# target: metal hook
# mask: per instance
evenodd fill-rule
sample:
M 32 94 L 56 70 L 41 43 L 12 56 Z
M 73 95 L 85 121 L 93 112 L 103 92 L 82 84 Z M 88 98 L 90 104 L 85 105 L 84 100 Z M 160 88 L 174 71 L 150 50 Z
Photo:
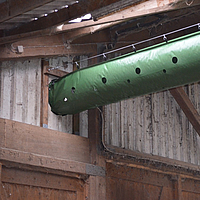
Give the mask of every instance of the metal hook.
M 168 42 L 168 40 L 165 34 L 163 37 L 163 40 L 166 42 Z
M 80 69 L 78 62 L 75 62 L 77 69 Z
M 133 45 L 132 44 L 133 51 L 136 52 L 136 47 Z
M 103 52 L 103 58 L 106 59 L 106 56 Z
M 198 25 L 198 30 L 200 30 L 200 22 Z

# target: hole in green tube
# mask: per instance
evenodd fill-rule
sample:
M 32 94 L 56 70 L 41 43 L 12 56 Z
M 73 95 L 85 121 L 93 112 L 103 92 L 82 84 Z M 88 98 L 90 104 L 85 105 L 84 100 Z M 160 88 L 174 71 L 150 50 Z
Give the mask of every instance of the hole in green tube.
M 107 80 L 104 76 L 102 79 L 102 81 L 105 85 L 107 81 Z
M 172 61 L 175 65 L 178 61 L 178 58 L 177 57 L 173 57 L 172 60 Z
M 75 87 L 72 87 L 71 90 L 71 91 L 74 95 L 75 91 Z
M 140 74 L 141 73 L 141 69 L 140 68 L 136 68 L 136 71 L 135 69 L 136 74 Z

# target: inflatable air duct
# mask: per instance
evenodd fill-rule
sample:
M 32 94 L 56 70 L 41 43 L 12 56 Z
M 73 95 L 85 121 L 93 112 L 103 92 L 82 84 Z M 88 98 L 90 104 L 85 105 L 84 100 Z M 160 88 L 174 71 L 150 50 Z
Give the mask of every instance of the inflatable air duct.
M 85 110 L 112 103 L 122 100 L 164 90 L 190 83 L 196 82 L 200 80 L 200 33 L 195 33 L 177 39 L 146 48 L 135 53 L 131 53 L 111 60 L 106 62 L 76 71 L 65 76 L 57 80 L 52 81 L 49 85 L 49 102 L 52 112 L 59 115 L 75 114 Z

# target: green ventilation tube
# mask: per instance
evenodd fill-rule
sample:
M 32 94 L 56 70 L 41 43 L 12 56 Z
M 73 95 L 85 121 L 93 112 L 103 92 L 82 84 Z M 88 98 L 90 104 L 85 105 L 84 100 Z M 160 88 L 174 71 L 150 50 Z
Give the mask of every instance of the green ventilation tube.
M 112 103 L 122 100 L 160 91 L 190 83 L 196 82 L 200 80 L 200 33 L 198 32 L 167 42 L 162 43 L 139 51 L 135 53 L 131 53 L 111 60 L 106 62 L 76 71 L 65 76 L 57 80 L 52 81 L 49 85 L 49 102 L 52 112 L 59 115 L 75 114 L 85 110 Z

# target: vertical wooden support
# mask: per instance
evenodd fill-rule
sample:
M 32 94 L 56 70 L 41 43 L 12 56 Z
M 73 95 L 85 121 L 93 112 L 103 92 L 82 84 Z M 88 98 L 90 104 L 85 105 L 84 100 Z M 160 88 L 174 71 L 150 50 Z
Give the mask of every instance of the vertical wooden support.
M 3 186 L 2 185 L 2 164 L 0 162 L 0 198 L 1 200 Z
M 42 72 L 41 89 L 41 110 L 40 125 L 41 127 L 48 128 L 48 90 L 49 78 L 47 74 L 46 75 L 47 69 L 49 66 L 49 62 L 45 60 L 43 60 L 42 65 Z
M 182 189 L 181 182 L 181 178 L 182 177 L 178 176 L 172 179 L 173 183 L 173 199 L 176 200 L 181 200 L 182 198 Z
M 90 161 L 92 164 L 100 166 L 105 168 L 105 159 L 100 155 L 101 135 L 100 130 L 101 132 L 100 117 L 100 113 L 98 109 L 91 109 L 93 110 L 89 110 L 88 117 L 88 123 L 89 127 L 88 132 L 89 136 L 90 154 Z M 106 179 L 105 177 L 95 176 L 90 176 L 89 179 L 89 187 L 88 196 L 90 200 L 99 200 L 106 199 Z
M 75 114 L 73 116 L 73 132 L 72 130 L 73 134 L 78 135 L 80 135 L 79 124 L 80 118 L 79 113 Z M 73 71 L 76 71 L 78 69 L 76 63 L 77 60 L 74 60 L 73 69 Z

